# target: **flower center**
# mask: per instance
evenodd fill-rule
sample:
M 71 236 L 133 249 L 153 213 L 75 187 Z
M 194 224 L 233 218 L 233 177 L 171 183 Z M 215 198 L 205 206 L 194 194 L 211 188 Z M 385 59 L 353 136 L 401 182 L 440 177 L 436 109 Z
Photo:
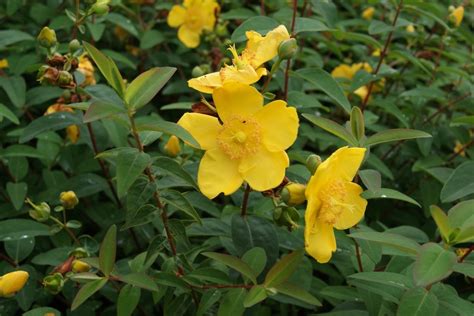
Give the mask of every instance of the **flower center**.
M 261 140 L 261 130 L 257 121 L 252 118 L 245 118 L 238 116 L 234 116 L 224 124 L 222 129 L 217 138 L 218 144 L 221 150 L 227 154 L 232 159 L 238 159 L 256 153 L 259 147 Z
M 194 29 L 199 29 L 201 26 L 202 17 L 201 10 L 198 6 L 193 6 L 188 9 L 187 14 L 186 23 L 189 28 Z
M 345 189 L 344 182 L 339 180 L 335 180 L 330 182 L 326 187 L 322 189 L 320 193 L 321 207 L 319 211 L 318 218 L 327 224 L 334 225 L 343 213 L 343 212 L 348 210 L 352 212 L 353 205 L 345 203 L 347 193 Z

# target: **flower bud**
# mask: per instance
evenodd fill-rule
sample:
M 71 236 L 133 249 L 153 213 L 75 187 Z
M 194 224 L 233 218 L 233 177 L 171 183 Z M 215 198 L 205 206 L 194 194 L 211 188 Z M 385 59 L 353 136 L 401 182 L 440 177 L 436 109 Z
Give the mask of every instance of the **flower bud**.
M 61 273 L 54 273 L 54 274 L 46 276 L 43 280 L 42 284 L 43 284 L 44 288 L 50 292 L 52 294 L 58 294 L 62 289 L 64 285 L 64 279 Z
M 80 260 L 74 260 L 72 264 L 72 271 L 76 273 L 87 272 L 91 269 L 91 266 L 85 262 Z
M 413 33 L 415 32 L 415 28 L 413 24 L 410 24 L 406 26 L 406 31 L 409 33 Z
M 69 48 L 69 52 L 73 53 L 75 52 L 81 48 L 81 44 L 80 43 L 77 39 L 74 39 L 70 41 L 68 48 Z
M 320 156 L 313 154 L 309 156 L 308 157 L 306 161 L 306 166 L 312 175 L 313 174 L 317 171 L 316 170 L 321 163 L 322 161 L 320 157 Z
M 291 183 L 291 182 L 288 184 L 282 189 L 281 194 L 282 199 L 286 204 L 291 205 L 298 205 L 303 203 L 306 199 L 305 194 L 306 186 L 302 184 L 296 183 Z
M 449 16 L 450 21 L 456 26 L 454 27 L 459 27 L 462 22 L 464 15 L 464 8 L 463 6 L 459 6 L 453 10 Z
M 362 18 L 367 20 L 371 20 L 373 17 L 375 12 L 375 8 L 373 7 L 369 7 L 363 11 L 362 14 Z
M 181 149 L 180 143 L 178 138 L 176 136 L 172 135 L 167 142 L 164 147 L 164 151 L 167 152 L 165 153 L 172 157 L 175 157 L 180 153 Z
M 50 216 L 50 206 L 45 202 L 43 202 L 38 205 L 34 204 L 28 197 L 25 202 L 34 208 L 29 211 L 29 215 L 34 219 L 39 222 L 44 222 L 48 220 Z
M 107 14 L 109 11 L 109 6 L 106 4 L 100 3 L 98 2 L 91 6 L 90 11 L 95 14 L 100 16 L 103 15 Z
M 29 273 L 25 271 L 16 271 L 8 273 L 0 277 L 0 297 L 8 297 L 13 296 L 17 292 L 21 290 L 25 285 L 29 277 Z
M 296 54 L 298 47 L 297 42 L 295 38 L 291 38 L 284 41 L 279 45 L 278 50 L 278 55 L 280 59 L 284 60 L 293 58 Z
M 228 36 L 228 34 L 227 23 L 218 23 L 215 29 L 215 33 L 220 37 L 224 37 Z
M 282 216 L 283 210 L 281 207 L 276 207 L 273 212 L 273 218 L 275 222 L 278 222 Z
M 60 195 L 60 201 L 62 205 L 65 209 L 73 209 L 79 202 L 79 201 L 74 191 L 69 191 L 65 192 L 62 192 Z
M 78 247 L 69 253 L 69 256 L 73 256 L 77 259 L 88 257 L 90 254 L 83 248 L 82 247 Z
M 37 39 L 40 45 L 46 48 L 49 48 L 54 46 L 58 43 L 57 42 L 56 34 L 54 30 L 47 27 L 43 27 L 38 36 Z
M 60 70 L 62 71 L 59 71 L 58 81 L 57 82 L 59 86 L 68 86 L 74 83 L 73 79 L 74 80 L 72 75 L 69 72 Z

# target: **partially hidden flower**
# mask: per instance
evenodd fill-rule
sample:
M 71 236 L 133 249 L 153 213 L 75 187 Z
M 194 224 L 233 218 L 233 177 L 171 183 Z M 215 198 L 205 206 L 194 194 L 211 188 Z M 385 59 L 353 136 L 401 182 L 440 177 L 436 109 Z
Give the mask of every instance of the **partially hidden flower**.
M 361 15 L 363 19 L 370 20 L 373 18 L 375 12 L 375 8 L 373 7 L 367 7 L 362 13 L 362 15 Z
M 200 163 L 198 174 L 198 184 L 201 191 L 204 195 L 211 199 L 217 196 L 221 192 L 227 195 L 234 193 L 245 180 L 255 191 L 264 191 L 278 186 L 284 178 L 286 169 L 290 162 L 285 150 L 291 146 L 296 139 L 299 121 L 295 108 L 287 106 L 286 102 L 278 100 L 263 106 L 263 96 L 253 87 L 240 83 L 232 82 L 214 90 L 213 99 L 219 118 L 213 116 L 197 113 L 187 113 L 179 120 L 178 124 L 187 130 L 197 141 L 205 153 Z
M 459 154 L 460 156 L 465 157 L 466 155 L 465 151 L 465 147 L 460 141 L 456 140 L 454 150 L 453 150 L 455 154 Z
M 352 80 L 356 73 L 361 70 L 365 71 L 372 74 L 372 67 L 367 63 L 357 63 L 352 65 L 342 64 L 336 67 L 330 74 L 335 78 L 342 78 Z M 359 96 L 363 101 L 368 93 L 368 86 L 362 86 L 355 90 L 353 93 Z M 381 89 L 375 85 L 373 91 L 374 92 Z M 381 83 L 383 86 L 383 79 Z
M 96 85 L 96 80 L 94 74 L 95 70 L 94 67 L 86 55 L 82 54 L 79 58 L 79 62 L 77 70 L 83 74 L 84 76 L 84 81 L 82 82 L 82 86 Z
M 0 277 L 0 297 L 9 297 L 20 291 L 25 285 L 29 277 L 29 273 L 25 271 L 16 271 L 8 273 Z
M 44 114 L 45 115 L 47 115 L 58 112 L 74 112 L 74 110 L 70 107 L 64 104 L 60 103 L 56 103 L 48 107 Z M 71 143 L 75 144 L 77 142 L 80 135 L 80 131 L 78 126 L 76 125 L 71 125 L 66 128 L 66 132 L 68 137 L 71 142 Z
M 9 66 L 8 60 L 6 59 L 0 59 L 0 69 L 8 68 Z
M 464 8 L 463 6 L 459 6 L 452 11 L 449 17 L 456 27 L 458 27 L 461 25 L 464 15 Z
M 169 26 L 174 28 L 178 28 L 178 38 L 186 47 L 193 48 L 197 47 L 200 43 L 200 37 L 203 31 L 212 31 L 216 21 L 216 12 L 220 10 L 219 4 L 214 0 L 184 0 L 183 5 L 174 5 L 168 15 L 167 21 Z
M 406 31 L 409 33 L 413 33 L 415 32 L 415 28 L 413 24 L 410 24 L 406 26 Z
M 164 146 L 164 150 L 169 156 L 174 157 L 175 157 L 180 153 L 181 149 L 180 143 L 178 138 L 174 135 L 172 135 Z
M 281 195 L 283 201 L 289 205 L 299 205 L 305 202 L 306 198 L 305 194 L 306 186 L 303 184 L 295 183 L 291 182 L 285 186 L 282 190 Z
M 280 25 L 263 36 L 255 31 L 246 31 L 247 40 L 246 47 L 239 56 L 234 45 L 229 48 L 233 56 L 232 65 L 226 65 L 218 72 L 211 73 L 188 81 L 189 87 L 204 93 L 212 93 L 214 89 L 222 86 L 228 82 L 239 82 L 249 85 L 258 81 L 262 76 L 267 74 L 267 70 L 263 66 L 264 63 L 269 61 L 278 55 L 278 48 L 283 41 L 290 39 L 288 31 L 284 25 Z
M 342 147 L 335 152 L 318 167 L 315 174 L 311 177 L 306 189 L 307 207 L 305 215 L 305 230 L 304 234 L 306 251 L 320 263 L 328 262 L 336 248 L 334 229 L 344 230 L 354 226 L 364 217 L 367 201 L 360 196 L 362 189 L 358 184 L 351 182 L 356 174 L 362 162 L 366 149 Z

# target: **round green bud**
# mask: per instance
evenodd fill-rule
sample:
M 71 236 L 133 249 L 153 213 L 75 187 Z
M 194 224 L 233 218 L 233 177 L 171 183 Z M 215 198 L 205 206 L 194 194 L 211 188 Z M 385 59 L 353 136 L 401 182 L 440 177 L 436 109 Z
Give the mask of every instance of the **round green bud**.
M 103 15 L 107 14 L 109 11 L 109 6 L 106 4 L 100 3 L 98 2 L 93 5 L 90 10 L 91 10 L 91 12 L 95 14 L 100 16 Z
M 322 161 L 320 157 L 320 156 L 313 154 L 309 156 L 308 157 L 306 160 L 306 166 L 312 175 L 313 174 L 315 173 L 318 167 L 321 163 Z
M 49 48 L 54 46 L 58 43 L 57 42 L 56 34 L 54 30 L 49 28 L 50 27 L 43 27 L 38 36 L 37 39 L 40 45 L 46 48 Z
M 69 51 L 70 53 L 74 53 L 75 52 L 81 48 L 81 44 L 80 43 L 77 39 L 74 39 L 70 41 L 69 46 Z
M 42 284 L 43 284 L 44 288 L 53 294 L 58 294 L 62 289 L 64 285 L 64 279 L 61 273 L 54 273 L 54 274 L 46 276 L 43 280 Z
M 295 38 L 291 38 L 282 42 L 279 46 L 278 50 L 278 54 L 279 58 L 283 60 L 292 58 L 296 55 L 298 48 L 297 42 Z

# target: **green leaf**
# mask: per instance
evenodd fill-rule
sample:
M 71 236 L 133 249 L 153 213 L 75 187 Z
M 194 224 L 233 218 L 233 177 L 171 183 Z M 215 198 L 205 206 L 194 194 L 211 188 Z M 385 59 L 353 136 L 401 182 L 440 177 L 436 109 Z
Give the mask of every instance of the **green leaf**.
M 87 42 L 83 41 L 83 45 L 88 54 L 92 58 L 103 75 L 112 88 L 122 97 L 124 96 L 125 86 L 123 79 L 116 65 L 111 58 L 105 55 L 96 48 Z
M 36 149 L 30 146 L 24 145 L 12 145 L 4 149 L 0 150 L 0 157 L 6 158 L 21 157 L 23 157 L 45 159 L 46 157 Z
M 2 117 L 5 117 L 12 122 L 17 125 L 19 125 L 19 121 L 15 114 L 8 108 L 4 105 L 0 103 L 0 121 Z
M 437 283 L 432 286 L 430 291 L 438 298 L 439 304 L 439 310 L 437 315 L 441 316 L 444 315 L 470 315 L 474 309 L 474 304 L 468 301 L 461 298 L 458 294 L 455 288 L 452 287 L 452 286 L 441 283 Z M 439 313 L 444 310 L 444 313 Z
M 253 17 L 257 15 L 256 12 L 246 8 L 240 7 L 241 8 L 231 9 L 229 11 L 223 12 L 220 13 L 219 18 L 223 19 L 224 20 L 234 20 L 232 19 L 246 20 Z
M 157 45 L 165 41 L 165 37 L 162 32 L 153 29 L 145 31 L 140 39 L 140 49 L 144 50 L 152 48 Z
M 153 123 L 148 122 L 147 124 L 137 124 L 137 129 L 140 131 L 153 131 L 162 132 L 169 135 L 174 135 L 192 146 L 199 149 L 200 147 L 199 143 L 197 142 L 189 132 L 182 127 L 175 123 L 165 121 L 160 119 L 156 119 Z
M 394 26 L 390 25 L 378 20 L 373 20 L 370 24 L 368 29 L 368 33 L 371 35 L 375 35 L 380 34 L 387 33 L 394 30 Z
M 354 146 L 358 146 L 358 142 L 352 134 L 350 133 L 343 127 L 337 123 L 331 120 L 310 114 L 302 114 L 302 116 L 317 126 L 340 138 L 345 141 L 349 144 Z
M 247 292 L 244 288 L 238 288 L 236 289 L 232 289 L 227 292 L 227 294 L 221 299 L 217 315 L 220 316 L 230 316 L 228 315 L 237 316 L 241 316 L 245 309 L 243 302 L 246 296 Z
M 125 284 L 120 291 L 117 302 L 117 316 L 131 316 L 138 304 L 140 299 L 141 292 L 140 288 L 133 286 L 129 284 Z
M 338 82 L 327 72 L 320 68 L 306 68 L 298 70 L 294 73 L 296 76 L 301 78 L 307 81 L 317 88 L 325 93 L 339 105 L 348 115 L 351 111 L 351 106 L 343 90 L 340 86 Z
M 474 212 L 471 211 L 474 209 L 474 199 L 463 201 L 457 204 L 449 210 L 448 215 L 448 220 L 451 227 L 457 232 L 451 241 L 457 243 L 470 242 L 474 241 Z
M 278 292 L 279 293 L 286 295 L 301 301 L 308 304 L 315 306 L 322 306 L 321 302 L 315 297 L 307 291 L 304 289 L 296 285 L 292 284 L 288 282 L 284 282 L 274 287 Z
M 452 230 L 452 228 L 450 225 L 448 217 L 438 206 L 432 205 L 431 204 L 430 209 L 431 215 L 433 218 L 439 230 L 441 235 L 443 238 L 443 240 L 449 242 L 449 237 Z
M 181 192 L 174 190 L 162 190 L 161 193 L 161 197 L 164 202 L 174 207 L 183 212 L 197 222 L 202 225 L 201 219 L 199 215 L 192 205 Z
M 217 302 L 218 302 L 221 297 L 221 291 L 220 291 L 216 289 L 210 289 L 206 291 L 205 291 L 201 298 L 200 303 L 199 301 L 199 306 L 196 312 L 196 316 L 202 316 Z
M 59 112 L 54 113 L 37 118 L 33 121 L 24 129 L 22 134 L 19 140 L 20 143 L 25 143 L 36 137 L 40 134 L 47 131 L 54 131 L 58 130 L 63 129 L 71 125 L 82 125 L 82 119 L 79 115 L 79 113 Z
M 358 173 L 363 183 L 367 188 L 368 190 L 373 191 L 377 191 L 382 188 L 381 187 L 381 173 L 376 170 L 370 169 L 366 169 L 364 170 L 360 170 Z
M 472 176 L 474 173 L 474 161 L 467 161 L 456 168 L 444 185 L 442 189 L 440 194 L 440 198 L 443 203 L 452 202 L 474 193 L 474 179 Z
M 126 109 L 114 103 L 103 102 L 99 100 L 91 103 L 86 112 L 83 118 L 83 123 L 88 123 L 115 115 L 120 114 L 125 114 L 127 113 Z
M 383 143 L 409 139 L 422 138 L 432 137 L 431 135 L 425 132 L 417 130 L 407 129 L 393 129 L 389 130 L 385 130 L 377 133 L 367 138 L 367 139 L 363 144 L 368 147 Z
M 12 203 L 16 210 L 20 210 L 22 207 L 24 203 L 27 192 L 27 188 L 28 188 L 27 184 L 23 182 L 16 183 L 10 182 L 8 182 L 6 186 L 7 192 L 10 199 Z
M 365 127 L 364 116 L 362 112 L 359 108 L 355 106 L 352 109 L 350 117 L 350 122 L 352 133 L 353 136 L 359 141 L 365 137 Z
M 135 151 L 122 151 L 118 153 L 117 158 L 116 176 L 117 182 L 117 193 L 120 198 L 124 196 L 127 192 L 130 187 L 135 181 L 143 172 L 151 162 L 151 157 L 147 154 L 143 152 Z
M 106 284 L 108 280 L 106 278 L 102 278 L 102 279 L 92 281 L 83 285 L 77 293 L 71 305 L 71 310 L 73 311 L 76 309 L 90 297 L 98 291 Z
M 26 258 L 31 254 L 35 247 L 35 237 L 25 238 L 16 240 L 8 241 L 4 241 L 4 247 L 7 254 L 16 262 L 20 262 Z
M 258 285 L 253 287 L 252 287 L 245 297 L 244 301 L 243 302 L 244 307 L 248 308 L 254 305 L 259 303 L 264 300 L 268 297 L 266 290 L 262 285 Z
M 139 34 L 135 26 L 132 22 L 131 20 L 120 14 L 116 13 L 110 13 L 106 15 L 106 20 L 120 27 L 125 30 L 132 35 L 138 38 Z
M 415 205 L 419 207 L 421 207 L 421 206 L 417 201 L 406 195 L 402 193 L 392 189 L 386 188 L 381 188 L 376 191 L 372 191 L 368 190 L 363 192 L 361 195 L 364 199 L 394 199 L 404 201 Z
M 237 271 L 249 279 L 255 284 L 257 283 L 256 278 L 256 274 L 249 265 L 240 259 L 236 257 L 229 255 L 212 252 L 204 252 L 203 255 L 210 258 L 218 261 L 228 266 Z
M 10 219 L 8 220 L 0 221 L 0 241 L 9 241 L 32 237 L 41 236 L 48 236 L 51 234 L 47 225 L 32 220 L 24 219 Z
M 389 272 L 361 272 L 359 273 L 353 274 L 348 277 L 348 283 L 362 289 L 364 289 L 376 294 L 381 295 L 387 300 L 392 302 L 397 303 L 405 291 L 412 287 L 412 282 L 408 277 L 402 274 Z
M 154 166 L 155 166 L 183 180 L 196 189 L 198 189 L 197 183 L 196 183 L 194 179 L 189 173 L 185 171 L 181 165 L 175 160 L 167 157 L 159 157 L 154 160 Z
M 17 30 L 1 30 L 0 33 L 0 49 L 2 50 L 7 46 L 20 42 L 25 41 L 34 41 L 35 39 L 34 37 L 27 33 Z
M 451 122 L 451 126 L 466 125 L 474 126 L 474 115 L 469 115 L 471 116 L 464 116 L 453 118 Z
M 422 16 L 428 17 L 432 19 L 444 27 L 448 32 L 453 30 L 445 23 L 445 21 L 434 14 L 431 13 L 425 10 L 423 10 L 416 6 L 407 4 L 402 7 L 402 11 L 406 11 L 416 13 Z
M 266 265 L 267 261 L 267 257 L 264 249 L 260 247 L 254 247 L 243 254 L 242 259 L 245 262 L 254 270 L 257 276 L 262 272 Z
M 131 285 L 135 286 L 151 291 L 158 291 L 158 287 L 157 285 L 152 278 L 144 273 L 131 273 L 133 274 L 122 275 L 118 276 L 118 277 L 121 281 Z
M 125 101 L 128 105 L 130 107 L 134 109 L 138 109 L 149 103 L 153 98 L 169 80 L 175 72 L 177 68 L 169 67 L 154 67 L 135 78 L 127 88 L 125 92 Z
M 453 268 L 453 271 L 463 274 L 468 277 L 470 278 L 474 278 L 474 264 L 466 262 L 462 262 L 464 263 L 456 263 Z
M 304 256 L 304 250 L 298 250 L 284 256 L 270 269 L 265 278 L 264 283 L 265 287 L 274 287 L 284 282 L 294 273 Z
M 435 295 L 423 288 L 417 288 L 409 289 L 402 297 L 399 304 L 397 312 L 397 316 L 416 316 L 437 315 L 438 305 L 439 305 L 437 297 Z
M 430 76 L 432 72 L 432 71 L 425 66 L 419 59 L 408 52 L 407 51 L 397 50 L 391 50 L 388 54 L 390 58 L 397 59 L 397 58 L 406 60 L 413 64 L 416 67 L 423 71 L 426 75 Z
M 117 233 L 117 229 L 116 225 L 112 225 L 108 230 L 104 238 L 100 247 L 99 258 L 100 269 L 103 274 L 108 277 L 114 268 L 116 257 Z
M 295 35 L 304 32 L 316 32 L 327 31 L 328 27 L 322 22 L 318 20 L 312 18 L 308 18 L 298 17 L 295 20 L 295 28 L 294 33 Z
M 50 313 L 54 316 L 61 316 L 61 313 L 57 310 L 51 307 L 38 307 L 40 308 L 35 308 L 28 311 L 22 314 L 22 316 L 41 316 L 48 315 L 48 313 Z
M 421 246 L 420 250 L 413 268 L 413 275 L 416 285 L 424 287 L 446 278 L 453 272 L 453 268 L 457 261 L 456 254 L 447 250 L 435 243 L 428 243 Z
M 399 250 L 401 255 L 415 256 L 417 254 L 420 247 L 418 243 L 410 239 L 400 235 L 390 233 L 378 232 L 355 232 L 357 233 L 352 233 L 348 236 L 352 238 L 372 241 L 383 245 L 392 248 Z
M 248 31 L 252 30 L 264 35 L 275 28 L 279 26 L 279 23 L 275 20 L 269 17 L 263 16 L 257 16 L 250 18 L 245 21 L 236 28 L 231 37 L 231 41 L 235 43 L 241 42 L 246 40 L 247 38 L 245 34 Z
M 24 106 L 26 101 L 25 102 L 26 96 L 26 84 L 24 78 L 20 76 L 4 77 L 3 75 L 0 79 L 0 87 L 2 87 L 15 107 L 20 108 Z
M 382 48 L 382 44 L 380 43 L 372 37 L 366 34 L 357 33 L 353 32 L 348 32 L 336 29 L 337 30 L 329 30 L 335 37 L 337 41 L 342 41 L 344 40 L 361 42 L 369 46 L 380 49 Z

